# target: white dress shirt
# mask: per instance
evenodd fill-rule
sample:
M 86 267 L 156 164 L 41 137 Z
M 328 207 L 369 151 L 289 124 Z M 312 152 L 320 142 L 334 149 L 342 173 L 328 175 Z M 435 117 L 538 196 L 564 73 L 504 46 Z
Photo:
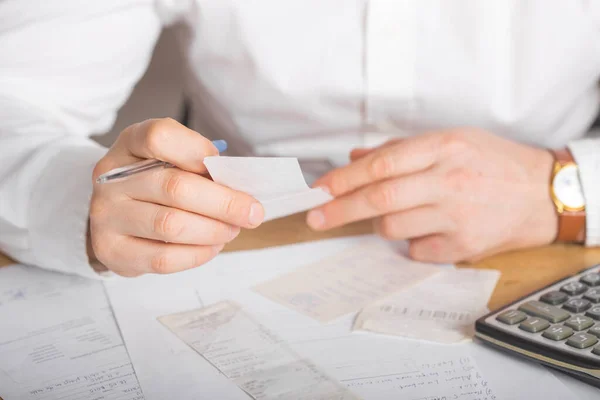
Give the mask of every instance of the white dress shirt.
M 92 168 L 106 150 L 89 139 L 90 135 L 106 131 L 147 66 L 162 26 L 182 23 L 181 40 L 187 59 L 187 86 L 193 105 L 193 127 L 210 138 L 226 138 L 234 154 L 298 156 L 314 176 L 345 162 L 352 147 L 376 145 L 391 137 L 444 128 L 466 126 L 479 127 L 514 140 L 545 147 L 570 146 L 580 167 L 588 210 L 587 245 L 600 245 L 600 141 L 588 132 L 600 106 L 600 1 L 555 1 L 329 0 L 112 0 L 86 2 L 79 0 L 4 0 L 0 2 L 0 250 L 22 262 L 60 271 L 96 276 L 88 264 L 85 243 Z

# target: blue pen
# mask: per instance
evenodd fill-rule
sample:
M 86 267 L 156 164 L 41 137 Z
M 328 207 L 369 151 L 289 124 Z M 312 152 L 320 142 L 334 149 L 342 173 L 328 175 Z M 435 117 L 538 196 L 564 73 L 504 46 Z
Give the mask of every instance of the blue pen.
M 97 183 L 101 184 L 117 180 L 121 180 L 135 174 L 155 168 L 160 167 L 175 167 L 171 164 L 160 160 L 145 160 L 127 166 L 114 169 L 100 176 L 96 180 Z M 219 153 L 224 152 L 227 148 L 227 142 L 224 140 L 215 140 L 211 142 L 217 149 Z

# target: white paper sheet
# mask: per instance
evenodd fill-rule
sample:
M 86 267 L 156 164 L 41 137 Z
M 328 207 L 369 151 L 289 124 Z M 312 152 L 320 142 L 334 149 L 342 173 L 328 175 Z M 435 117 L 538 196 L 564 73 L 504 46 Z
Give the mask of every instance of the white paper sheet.
M 499 271 L 462 268 L 458 269 L 448 269 L 423 281 L 417 285 L 368 305 L 358 314 L 352 330 L 361 330 L 443 343 L 453 343 L 473 338 L 475 320 L 488 312 L 487 305 L 500 276 Z
M 286 216 L 310 209 L 330 201 L 333 197 L 319 188 L 310 189 L 306 183 L 298 162 L 296 158 L 280 157 L 234 157 L 216 156 L 205 158 L 204 163 L 214 181 L 225 186 L 250 194 L 260 201 L 264 208 L 266 221 Z
M 213 305 L 190 311 L 160 317 L 159 321 L 213 365 L 240 388 L 257 400 L 310 400 L 314 399 L 347 400 L 355 400 L 359 399 L 347 389 L 321 371 L 311 362 L 303 359 L 289 348 L 287 344 L 254 319 L 243 310 L 240 305 L 229 301 L 223 301 Z
M 193 309 L 228 299 L 242 305 L 250 315 L 287 343 L 299 355 L 314 362 L 316 366 L 364 399 L 430 399 L 438 393 L 454 393 L 453 382 L 442 381 L 433 386 L 426 381 L 415 382 L 416 387 L 410 397 L 386 376 L 401 375 L 411 371 L 432 372 L 425 364 L 448 362 L 471 356 L 469 362 L 481 376 L 480 385 L 486 380 L 498 399 L 527 399 L 564 400 L 572 395 L 553 375 L 535 364 L 521 361 L 473 343 L 454 345 L 444 345 L 386 336 L 351 332 L 353 314 L 325 325 L 260 296 L 250 289 L 257 284 L 352 247 L 364 241 L 364 237 L 301 244 L 266 250 L 221 255 L 201 268 L 167 276 L 146 276 L 130 280 L 120 279 L 105 283 L 142 388 L 148 399 L 247 399 L 247 395 L 209 363 L 157 321 L 160 316 Z
M 270 299 L 322 322 L 327 322 L 351 312 L 355 312 L 377 300 L 407 288 L 442 271 L 438 267 L 409 260 L 388 244 L 383 242 L 360 243 L 351 249 L 313 264 L 304 266 L 282 276 L 254 287 L 255 291 Z
M 144 398 L 114 319 L 101 283 L 76 277 L 57 274 L 22 266 L 12 266 L 0 270 L 0 395 L 4 400 L 43 399 L 79 400 L 88 399 L 140 400 Z

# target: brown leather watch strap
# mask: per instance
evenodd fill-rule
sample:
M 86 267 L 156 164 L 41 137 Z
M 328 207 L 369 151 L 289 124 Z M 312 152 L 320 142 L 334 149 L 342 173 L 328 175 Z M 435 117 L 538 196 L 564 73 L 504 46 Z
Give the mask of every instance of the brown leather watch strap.
M 558 217 L 558 232 L 556 241 L 561 242 L 569 242 L 582 243 L 585 241 L 586 231 L 586 215 L 585 210 L 575 211 L 564 210 L 560 212 L 557 211 Z M 572 155 L 568 149 L 562 149 L 553 151 L 556 160 L 560 165 L 564 165 L 575 162 Z

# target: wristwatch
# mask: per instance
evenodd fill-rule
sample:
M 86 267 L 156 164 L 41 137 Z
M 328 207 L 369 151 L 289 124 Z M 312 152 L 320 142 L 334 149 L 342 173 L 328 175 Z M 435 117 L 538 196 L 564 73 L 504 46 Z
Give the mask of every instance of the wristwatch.
M 550 193 L 558 215 L 558 232 L 556 242 L 562 242 L 583 243 L 585 240 L 586 220 L 585 205 L 585 200 L 579 174 L 579 169 L 571 153 L 568 149 L 563 149 L 559 150 L 552 150 L 555 160 L 551 178 Z

